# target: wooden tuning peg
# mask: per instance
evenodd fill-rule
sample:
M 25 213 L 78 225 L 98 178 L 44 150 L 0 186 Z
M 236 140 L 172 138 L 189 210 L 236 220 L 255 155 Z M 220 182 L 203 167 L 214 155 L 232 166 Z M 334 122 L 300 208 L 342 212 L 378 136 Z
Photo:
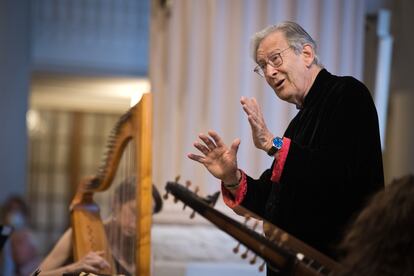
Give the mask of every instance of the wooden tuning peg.
M 163 197 L 166 201 L 168 199 L 169 191 L 165 191 L 167 192 L 163 195 Z
M 259 267 L 259 271 L 262 272 L 264 271 L 265 264 L 266 264 L 264 260 L 263 262 Z
M 236 255 L 239 251 L 239 249 L 241 245 L 241 243 L 239 242 L 236 247 L 233 248 L 233 251 Z
M 178 174 L 175 178 L 175 182 L 178 182 L 179 181 L 181 176 L 179 175 Z
M 254 255 L 254 256 L 250 261 L 249 263 L 253 265 L 254 264 L 256 263 L 257 255 Z
M 280 247 L 284 246 L 284 244 L 288 241 L 289 237 L 290 236 L 286 233 L 283 233 L 278 240 L 278 244 Z
M 251 217 L 247 215 L 246 214 L 244 223 L 246 226 Z
M 256 220 L 254 223 L 253 227 L 252 228 L 253 231 L 255 231 L 258 225 L 258 221 Z
M 193 211 L 190 216 L 190 219 L 193 219 L 195 217 L 195 213 L 197 212 Z
M 200 190 L 198 186 L 196 186 L 194 192 L 194 194 L 198 195 L 197 194 L 199 191 Z
M 176 203 L 178 202 L 178 198 L 176 197 L 174 197 L 174 201 L 173 199 L 174 203 Z
M 248 255 L 249 250 L 247 247 L 246 250 L 242 255 L 241 253 L 241 258 L 244 259 L 246 259 Z
M 185 185 L 188 189 L 191 185 L 191 181 L 187 180 L 185 183 Z
M 185 209 L 187 205 L 185 204 L 183 204 L 183 206 L 182 210 L 186 210 Z
M 270 236 L 269 239 L 269 241 L 271 241 L 275 240 L 278 234 L 278 229 L 274 229 L 274 230 Z

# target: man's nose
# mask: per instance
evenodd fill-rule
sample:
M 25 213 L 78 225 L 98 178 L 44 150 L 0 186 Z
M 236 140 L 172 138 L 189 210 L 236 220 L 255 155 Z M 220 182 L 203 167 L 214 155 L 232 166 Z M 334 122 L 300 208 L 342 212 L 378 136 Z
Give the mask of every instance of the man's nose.
M 268 63 L 266 65 L 265 75 L 268 77 L 275 77 L 277 75 L 278 71 L 279 70 Z

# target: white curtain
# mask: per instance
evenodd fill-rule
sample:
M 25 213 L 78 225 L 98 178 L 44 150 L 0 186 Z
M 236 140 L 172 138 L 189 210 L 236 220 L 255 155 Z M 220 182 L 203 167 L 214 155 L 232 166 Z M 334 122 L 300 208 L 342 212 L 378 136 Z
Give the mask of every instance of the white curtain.
M 289 121 L 296 113 L 295 107 L 278 99 L 273 92 L 261 78 L 252 71 L 255 65 L 251 57 L 250 38 L 256 32 L 269 25 L 285 20 L 293 20 L 302 25 L 319 44 L 319 55 L 323 64 L 332 73 L 340 75 L 352 75 L 361 80 L 364 30 L 364 1 L 352 0 L 262 0 L 256 1 L 244 0 L 179 0 L 165 1 L 153 0 L 151 25 L 150 62 L 150 78 L 154 99 L 154 182 L 162 189 L 167 181 L 174 179 L 176 175 L 181 175 L 183 181 L 188 179 L 200 186 L 203 193 L 210 193 L 219 189 L 219 182 L 207 173 L 203 166 L 187 158 L 185 154 L 198 151 L 192 146 L 199 133 L 212 129 L 216 130 L 228 145 L 237 137 L 242 138 L 238 156 L 239 167 L 245 170 L 251 176 L 258 177 L 262 171 L 270 166 L 272 160 L 261 151 L 255 149 L 251 139 L 250 127 L 239 102 L 241 96 L 256 97 L 261 105 L 269 128 L 275 135 L 282 135 Z

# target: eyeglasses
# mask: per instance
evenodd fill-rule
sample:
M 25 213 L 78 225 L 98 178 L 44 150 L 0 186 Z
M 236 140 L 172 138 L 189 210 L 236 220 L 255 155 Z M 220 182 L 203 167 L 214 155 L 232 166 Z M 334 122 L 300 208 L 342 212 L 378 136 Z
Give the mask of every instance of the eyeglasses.
M 281 66 L 283 62 L 283 60 L 280 54 L 292 47 L 290 45 L 289 47 L 277 53 L 272 54 L 271 56 L 266 59 L 268 60 L 263 63 L 259 64 L 255 67 L 253 71 L 262 77 L 266 76 L 265 75 L 266 69 L 268 64 L 274 68 L 277 68 Z

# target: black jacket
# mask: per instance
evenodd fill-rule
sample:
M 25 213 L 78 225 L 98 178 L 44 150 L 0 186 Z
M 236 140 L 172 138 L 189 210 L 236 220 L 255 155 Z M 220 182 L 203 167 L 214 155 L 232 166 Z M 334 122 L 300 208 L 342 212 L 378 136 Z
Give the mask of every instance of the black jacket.
M 247 192 L 241 204 L 309 245 L 336 259 L 335 244 L 342 238 L 344 229 L 354 215 L 360 211 L 369 196 L 384 186 L 382 158 L 377 113 L 369 91 L 362 83 L 352 77 L 337 77 L 322 68 L 305 99 L 303 107 L 289 124 L 284 136 L 291 139 L 290 147 L 279 183 L 273 183 L 270 179 L 273 167 L 265 171 L 257 181 L 247 176 Z

